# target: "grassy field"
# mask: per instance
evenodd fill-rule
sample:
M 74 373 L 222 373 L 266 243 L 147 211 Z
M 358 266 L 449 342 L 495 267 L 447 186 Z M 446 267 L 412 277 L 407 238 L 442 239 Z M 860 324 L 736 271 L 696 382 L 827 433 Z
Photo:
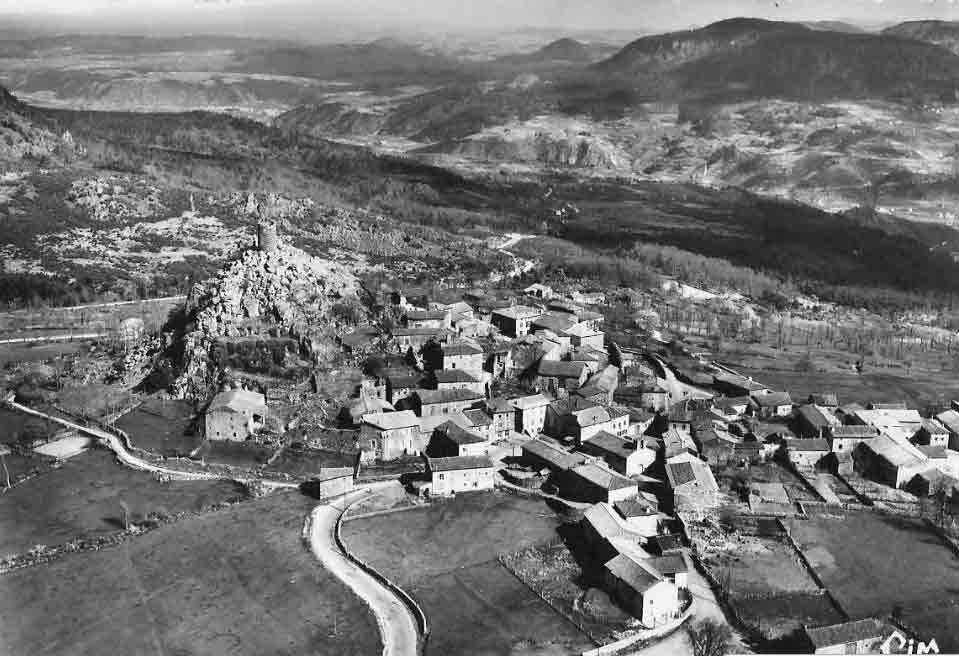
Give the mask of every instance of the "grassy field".
M 741 619 L 745 622 L 758 628 L 767 639 L 774 640 L 788 635 L 805 625 L 814 626 L 823 626 L 842 622 L 844 619 L 824 594 L 797 592 L 768 597 L 735 599 L 733 603 Z
M 376 621 L 363 602 L 317 565 L 301 541 L 302 520 L 316 503 L 294 492 L 280 493 L 235 506 L 228 510 L 171 524 L 116 547 L 68 556 L 47 566 L 24 569 L 0 578 L 0 652 L 14 654 L 65 654 L 98 656 L 105 653 L 157 655 L 188 654 L 222 654 L 260 656 L 264 654 L 365 656 L 381 652 Z
M 347 454 L 337 452 L 308 449 L 295 449 L 285 448 L 274 461 L 267 466 L 265 470 L 285 473 L 299 477 L 304 477 L 318 474 L 320 468 L 339 467 L 353 467 L 356 458 Z
M 150 400 L 118 420 L 115 425 L 129 434 L 135 447 L 167 456 L 186 456 L 199 446 L 203 440 L 202 436 L 188 433 L 193 415 L 193 408 L 188 402 L 176 401 Z
M 8 363 L 25 362 L 43 362 L 62 355 L 66 356 L 76 354 L 87 346 L 87 342 L 76 341 L 74 342 L 64 342 L 41 344 L 8 344 L 0 346 L 0 366 L 4 366 Z
M 61 468 L 30 480 L 0 496 L 0 557 L 24 552 L 38 544 L 53 546 L 83 535 L 100 535 L 115 532 L 123 528 L 121 501 L 129 507 L 131 521 L 140 521 L 152 512 L 175 512 L 195 510 L 242 495 L 233 483 L 225 482 L 182 482 L 160 483 L 146 473 L 134 471 L 115 463 L 111 454 L 105 451 L 92 450 L 69 459 Z
M 910 623 L 927 626 L 944 650 L 959 650 L 959 630 L 932 623 L 927 616 L 932 611 L 955 620 L 959 615 L 955 608 L 946 604 L 954 600 L 959 589 L 959 570 L 956 558 L 944 544 L 919 521 L 868 513 L 850 513 L 841 520 L 820 518 L 792 522 L 791 529 L 793 536 L 825 584 L 846 611 L 854 617 L 891 613 L 897 605 L 903 608 L 903 617 Z
M 54 423 L 11 410 L 5 407 L 0 407 L 0 443 L 10 444 L 14 442 L 17 436 L 24 436 L 28 434 L 37 437 L 44 435 L 51 435 L 63 427 Z
M 344 539 L 356 553 L 399 583 L 423 605 L 433 629 L 429 650 L 439 654 L 532 654 L 575 653 L 591 647 L 589 640 L 504 568 L 496 559 L 499 554 L 556 539 L 561 520 L 541 501 L 491 492 L 465 495 L 418 510 L 351 520 L 344 525 Z
M 200 458 L 209 463 L 227 465 L 247 469 L 259 469 L 267 462 L 273 453 L 272 449 L 256 445 L 238 442 L 206 440 L 203 444 L 195 457 Z

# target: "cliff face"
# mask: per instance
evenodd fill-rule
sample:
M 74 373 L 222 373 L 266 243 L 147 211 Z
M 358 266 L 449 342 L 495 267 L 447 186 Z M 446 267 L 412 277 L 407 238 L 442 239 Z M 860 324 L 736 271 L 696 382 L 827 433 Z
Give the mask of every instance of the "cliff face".
M 172 392 L 178 398 L 205 398 L 219 385 L 221 374 L 212 356 L 217 343 L 257 336 L 293 337 L 298 343 L 301 353 L 319 362 L 339 350 L 334 338 L 353 322 L 365 318 L 367 311 L 361 286 L 354 274 L 340 264 L 311 256 L 298 249 L 280 243 L 270 251 L 248 250 L 211 280 L 196 285 L 189 296 L 188 308 L 194 315 L 194 327 L 184 338 L 184 359 L 179 377 L 175 381 Z

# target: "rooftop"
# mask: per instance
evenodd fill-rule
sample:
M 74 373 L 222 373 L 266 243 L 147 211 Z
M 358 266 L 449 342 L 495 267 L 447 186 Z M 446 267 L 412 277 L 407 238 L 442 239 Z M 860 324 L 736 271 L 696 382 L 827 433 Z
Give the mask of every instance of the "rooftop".
M 515 411 L 515 407 L 510 402 L 510 401 L 502 397 L 494 397 L 486 400 L 486 406 L 489 411 L 494 414 L 505 413 L 510 413 Z
M 586 366 L 583 362 L 570 362 L 547 360 L 543 360 L 539 362 L 538 375 L 545 377 L 568 378 L 580 378 L 585 370 Z
M 605 431 L 600 431 L 581 446 L 581 450 L 597 450 L 624 459 L 636 454 L 638 450 L 638 446 L 636 442 L 622 438 Z
M 267 407 L 264 395 L 260 393 L 247 390 L 238 389 L 240 390 L 229 390 L 221 392 L 215 396 L 208 407 L 207 412 L 212 412 L 218 410 L 226 410 L 232 412 L 254 411 L 258 412 L 265 413 Z
M 827 393 L 821 393 L 819 394 L 811 394 L 809 398 L 809 403 L 821 406 L 837 408 L 839 406 L 837 394 Z
M 441 321 L 446 319 L 449 311 L 443 310 L 431 310 L 429 311 L 410 311 L 405 314 L 405 318 L 409 321 L 437 320 Z
M 417 393 L 423 405 L 481 400 L 484 398 L 483 394 L 472 390 L 456 389 L 450 390 L 418 390 Z
M 614 507 L 622 517 L 626 519 L 654 515 L 658 514 L 658 510 L 651 504 L 638 498 L 634 498 L 614 503 Z
M 920 463 L 924 457 L 922 453 L 918 451 L 912 451 L 904 445 L 898 442 L 888 435 L 882 435 L 877 438 L 864 443 L 872 452 L 884 459 L 894 466 L 901 467 L 913 465 Z
M 443 355 L 449 357 L 456 356 L 481 355 L 485 352 L 480 348 L 474 345 L 466 343 L 458 343 L 442 347 Z
M 950 431 L 955 433 L 959 431 L 959 411 L 952 409 L 950 409 L 936 415 L 936 419 L 940 422 Z
M 528 410 L 543 407 L 549 405 L 549 400 L 541 394 L 533 395 L 510 400 L 511 405 L 520 410 Z
M 605 567 L 613 576 L 622 581 L 632 589 L 641 592 L 648 590 L 662 580 L 645 568 L 637 561 L 621 553 L 606 563 Z
M 513 319 L 533 319 L 539 317 L 543 312 L 541 309 L 528 306 L 516 305 L 494 310 L 492 314 L 502 316 Z
M 431 472 L 439 472 L 463 470 L 488 469 L 492 469 L 496 467 L 488 456 L 455 456 L 457 457 L 437 458 L 428 458 L 428 467 Z
M 363 418 L 363 422 L 382 430 L 391 430 L 419 426 L 419 419 L 412 410 L 405 410 L 403 411 L 367 414 Z
M 539 439 L 534 439 L 524 443 L 521 447 L 524 453 L 528 453 L 536 456 L 545 461 L 550 465 L 559 469 L 569 470 L 584 463 L 586 459 L 582 454 L 569 452 L 558 445 Z
M 689 571 L 688 565 L 685 559 L 680 555 L 667 555 L 669 556 L 654 557 L 648 559 L 647 563 L 661 574 L 666 575 L 671 575 L 679 573 L 685 573 Z
M 849 439 L 856 438 L 873 438 L 879 436 L 879 430 L 872 426 L 862 425 L 842 425 L 840 426 L 833 426 L 829 431 L 833 438 Z
M 757 393 L 752 395 L 754 402 L 761 407 L 766 407 L 766 408 L 783 406 L 788 405 L 792 405 L 793 402 L 790 395 L 786 392 L 770 392 L 768 393 Z
M 395 337 L 410 336 L 432 336 L 441 337 L 450 333 L 444 328 L 426 328 L 395 328 L 391 330 L 391 336 Z
M 839 421 L 833 414 L 824 408 L 816 405 L 801 405 L 798 409 L 798 414 L 814 427 L 821 428 L 838 425 Z
M 572 470 L 574 474 L 586 480 L 596 486 L 602 489 L 611 491 L 629 488 L 638 488 L 637 483 L 632 480 L 600 466 L 596 464 L 584 464 Z
M 436 427 L 435 431 L 442 434 L 448 439 L 458 445 L 476 444 L 486 442 L 483 437 L 464 428 L 452 421 L 448 421 Z
M 469 421 L 472 426 L 486 426 L 492 424 L 492 419 L 484 409 L 469 409 L 462 412 L 462 413 Z
M 445 384 L 456 383 L 478 383 L 478 379 L 466 371 L 461 369 L 444 369 L 435 371 L 434 374 L 437 383 Z
M 875 618 L 868 618 L 859 620 L 815 628 L 806 627 L 805 632 L 816 649 L 882 638 L 887 630 L 884 624 Z
M 922 428 L 931 435 L 945 435 L 949 433 L 948 429 L 936 419 L 922 418 Z
M 749 392 L 763 391 L 769 388 L 746 377 L 739 375 L 726 373 L 714 376 L 715 383 L 723 383 L 739 387 Z
M 815 438 L 813 439 L 789 439 L 784 442 L 789 452 L 827 452 L 831 450 L 828 443 L 825 439 Z

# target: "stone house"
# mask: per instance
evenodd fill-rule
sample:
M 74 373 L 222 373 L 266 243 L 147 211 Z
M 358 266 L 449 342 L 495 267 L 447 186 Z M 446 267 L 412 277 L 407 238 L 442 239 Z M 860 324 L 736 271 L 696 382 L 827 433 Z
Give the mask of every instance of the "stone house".
M 812 438 L 808 439 L 792 439 L 784 440 L 782 446 L 790 463 L 795 467 L 804 469 L 813 468 L 820 464 L 831 450 L 827 441 L 820 438 Z
M 537 384 L 540 390 L 556 395 L 560 390 L 571 391 L 580 388 L 586 381 L 589 375 L 589 370 L 584 363 L 580 363 L 546 360 L 541 360 L 537 369 Z
M 876 439 L 861 443 L 853 452 L 855 470 L 865 477 L 895 488 L 903 487 L 907 483 L 918 473 L 929 468 L 928 458 L 920 451 L 910 444 L 898 441 L 887 435 L 882 435 Z
M 384 373 L 386 392 L 386 400 L 395 406 L 399 402 L 412 396 L 418 388 L 422 380 L 422 376 L 411 369 L 388 372 Z
M 478 379 L 482 378 L 485 356 L 483 350 L 477 346 L 462 342 L 448 345 L 443 347 L 443 369 L 450 370 L 464 370 L 468 372 Z
M 540 299 L 549 300 L 554 296 L 554 290 L 550 286 L 538 283 L 534 283 L 523 290 L 526 295 L 533 296 Z
M 399 352 L 405 352 L 411 347 L 416 353 L 431 341 L 434 341 L 442 345 L 449 343 L 452 337 L 452 333 L 446 329 L 440 328 L 396 328 L 391 331 L 391 341 L 395 349 Z
M 663 556 L 649 558 L 645 563 L 681 590 L 688 589 L 688 579 L 689 567 L 687 562 L 682 554 L 675 554 L 671 555 Z
M 673 495 L 674 509 L 685 508 L 700 512 L 715 508 L 718 504 L 718 493 L 719 489 L 709 465 L 688 452 L 676 456 L 668 460 L 666 464 L 666 472 L 669 487 Z
M 340 467 L 338 468 L 321 468 L 315 477 L 309 481 L 315 486 L 319 494 L 319 499 L 328 499 L 337 497 L 352 492 L 354 487 L 354 470 L 350 467 Z
M 604 581 L 606 589 L 622 608 L 640 620 L 644 626 L 650 628 L 665 624 L 679 616 L 680 606 L 678 588 L 656 572 L 647 564 L 626 554 L 619 554 L 604 565 Z
M 529 334 L 532 322 L 544 313 L 541 309 L 528 306 L 516 305 L 494 310 L 491 314 L 490 322 L 504 335 L 514 338 Z
M 659 516 L 658 508 L 643 497 L 636 497 L 613 503 L 613 506 L 628 527 L 645 537 L 651 537 L 658 534 Z
M 761 418 L 767 419 L 774 417 L 787 417 L 791 415 L 793 411 L 793 403 L 790 395 L 786 392 L 767 392 L 763 393 L 752 393 L 751 398 L 756 407 L 756 414 Z
M 508 401 L 504 398 L 500 397 L 495 397 L 486 401 L 486 411 L 492 420 L 492 439 L 496 440 L 508 438 L 515 429 L 516 423 L 516 415 L 517 409 Z
M 593 503 L 601 502 L 613 503 L 634 497 L 638 494 L 638 486 L 636 481 L 621 475 L 604 466 L 593 463 L 586 463 L 570 470 L 568 475 L 560 486 L 563 496 L 574 500 Z
M 363 419 L 359 437 L 361 449 L 371 455 L 373 459 L 385 461 L 394 460 L 406 455 L 419 455 L 424 447 L 420 438 L 419 419 L 411 410 L 366 415 Z
M 521 459 L 524 464 L 539 469 L 548 469 L 557 483 L 562 485 L 567 478 L 570 471 L 576 467 L 586 463 L 587 459 L 583 454 L 568 451 L 558 444 L 550 440 L 540 439 L 533 439 L 521 445 L 522 453 Z
M 536 436 L 543 431 L 549 400 L 541 394 L 533 395 L 510 400 L 509 402 L 515 409 L 515 428 L 516 432 L 532 436 Z
M 489 443 L 483 436 L 468 430 L 452 421 L 447 421 L 437 427 L 434 431 L 427 450 L 428 456 L 433 457 L 480 456 L 489 455 Z
M 264 428 L 268 410 L 264 396 L 260 393 L 246 390 L 227 390 L 216 395 L 207 408 L 205 415 L 205 434 L 208 439 L 217 440 L 244 441 Z
M 914 442 L 920 445 L 948 448 L 950 441 L 950 433 L 948 429 L 938 421 L 934 419 L 923 418 L 921 427 L 917 432 L 914 438 Z
M 425 417 L 450 414 L 463 411 L 472 408 L 484 400 L 484 395 L 472 390 L 455 389 L 451 390 L 418 390 L 414 395 L 418 400 L 418 406 L 420 410 L 420 416 Z
M 959 450 L 959 411 L 954 408 L 949 409 L 936 415 L 935 419 L 949 431 L 949 448 L 953 450 Z
M 796 415 L 796 424 L 800 436 L 807 438 L 825 438 L 830 429 L 842 425 L 837 417 L 830 411 L 817 405 L 808 404 L 798 407 Z
M 600 350 L 604 349 L 605 343 L 605 336 L 603 332 L 592 327 L 588 324 L 582 323 L 577 323 L 565 331 L 568 336 L 573 347 L 591 347 Z
M 495 482 L 495 466 L 488 456 L 459 456 L 443 458 L 427 458 L 426 463 L 427 474 L 430 480 L 430 494 L 437 496 L 447 496 L 455 493 L 489 490 L 493 489 Z
M 831 426 L 827 431 L 826 438 L 830 445 L 830 449 L 835 453 L 852 453 L 855 448 L 862 442 L 871 440 L 879 437 L 880 433 L 878 429 L 872 426 L 860 425 Z
M 486 441 L 489 443 L 495 442 L 497 438 L 493 431 L 493 420 L 491 416 L 484 407 L 464 410 L 462 414 L 466 421 L 465 428 L 481 436 Z
M 513 368 L 511 350 L 509 343 L 499 343 L 490 345 L 485 351 L 483 370 L 488 373 L 494 378 L 504 378 Z
M 465 389 L 473 391 L 481 394 L 485 394 L 486 388 L 486 383 L 480 380 L 469 371 L 460 369 L 441 369 L 433 372 L 437 390 Z
M 449 311 L 445 310 L 428 310 L 426 311 L 410 311 L 405 314 L 404 319 L 404 324 L 408 328 L 450 329 L 451 324 L 451 316 Z

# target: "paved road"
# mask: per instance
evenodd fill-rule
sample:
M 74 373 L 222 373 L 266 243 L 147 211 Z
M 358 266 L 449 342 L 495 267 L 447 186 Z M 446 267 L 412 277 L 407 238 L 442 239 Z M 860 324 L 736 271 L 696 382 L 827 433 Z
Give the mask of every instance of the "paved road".
M 312 553 L 326 569 L 348 586 L 371 607 L 380 629 L 383 646 L 383 656 L 413 656 L 417 655 L 418 634 L 416 621 L 411 611 L 395 594 L 352 561 L 339 549 L 335 537 L 337 523 L 347 505 L 363 497 L 367 490 L 349 495 L 331 505 L 319 505 L 310 515 L 305 528 Z

